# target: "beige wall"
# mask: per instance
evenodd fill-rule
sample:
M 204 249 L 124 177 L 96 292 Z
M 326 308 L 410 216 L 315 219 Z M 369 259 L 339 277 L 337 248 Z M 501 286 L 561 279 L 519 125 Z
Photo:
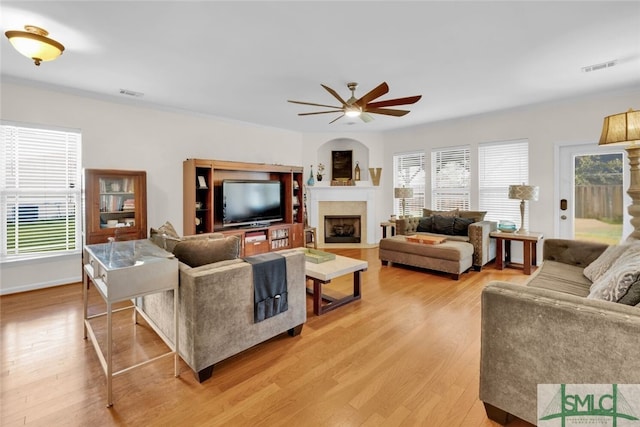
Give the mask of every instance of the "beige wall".
M 376 189 L 376 223 L 388 218 L 392 211 L 393 198 L 392 159 L 395 153 L 422 149 L 429 155 L 431 148 L 471 144 L 473 150 L 481 142 L 528 138 L 530 146 L 530 182 L 540 186 L 540 201 L 530 204 L 530 229 L 544 232 L 547 237 L 555 235 L 555 216 L 556 169 L 554 155 L 560 144 L 598 143 L 603 117 L 632 108 L 639 109 L 640 88 L 547 104 L 543 104 L 456 120 L 446 121 L 389 133 L 324 133 L 304 134 L 198 115 L 138 107 L 133 104 L 105 100 L 5 81 L 2 85 L 0 119 L 80 129 L 83 135 L 83 167 L 147 170 L 148 176 L 148 226 L 157 226 L 169 219 L 181 232 L 182 218 L 182 160 L 192 157 L 258 162 L 304 165 L 306 178 L 313 163 L 315 173 L 318 160 L 336 139 L 343 148 L 347 138 L 368 148 L 368 167 L 383 167 L 381 183 Z M 76 256 L 1 264 L 0 294 L 71 282 L 80 279 L 80 257 Z M 378 239 L 381 230 L 376 228 Z
M 182 160 L 193 157 L 244 161 L 301 165 L 302 153 L 300 133 L 223 120 L 216 118 L 140 107 L 130 104 L 111 102 L 64 92 L 3 82 L 1 97 L 1 118 L 5 120 L 80 129 L 83 137 L 83 168 L 147 170 L 148 222 L 150 227 L 158 226 L 169 219 L 181 233 L 182 223 Z M 0 294 L 71 282 L 81 279 L 81 261 L 79 256 L 66 256 L 37 261 L 10 262 L 1 264 Z
M 384 169 L 391 170 L 393 154 L 423 149 L 429 160 L 432 148 L 448 146 L 471 145 L 472 154 L 476 152 L 478 143 L 528 138 L 530 159 L 529 170 L 529 183 L 540 186 L 540 201 L 529 203 L 530 230 L 543 232 L 546 237 L 556 236 L 558 215 L 556 176 L 558 172 L 555 157 L 558 146 L 582 143 L 597 145 L 605 116 L 626 111 L 630 108 L 640 109 L 640 86 L 632 90 L 627 90 L 531 106 L 456 120 L 445 121 L 385 134 Z M 477 176 L 477 155 L 472 155 L 472 176 Z M 477 189 L 472 194 L 472 208 L 478 208 Z M 393 199 L 390 192 L 385 192 L 386 200 L 383 204 L 390 207 Z M 429 172 L 427 178 L 427 189 L 431 186 Z M 628 223 L 625 236 L 631 231 Z M 427 204 L 431 203 L 429 194 Z

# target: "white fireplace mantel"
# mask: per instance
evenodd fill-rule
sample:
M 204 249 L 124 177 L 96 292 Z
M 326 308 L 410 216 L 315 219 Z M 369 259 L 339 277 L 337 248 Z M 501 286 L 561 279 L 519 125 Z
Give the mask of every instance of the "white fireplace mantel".
M 375 204 L 375 198 L 376 187 L 354 186 L 316 186 L 312 187 L 307 187 L 307 195 L 308 199 L 307 210 L 309 226 L 319 228 L 320 219 L 319 214 L 319 202 L 366 202 L 366 209 L 367 213 L 366 218 L 366 243 L 372 245 L 376 243 L 375 222 L 376 215 Z

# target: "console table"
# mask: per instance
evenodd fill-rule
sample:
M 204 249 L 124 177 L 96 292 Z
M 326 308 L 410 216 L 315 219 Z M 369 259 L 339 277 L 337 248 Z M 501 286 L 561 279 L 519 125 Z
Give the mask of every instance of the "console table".
M 114 377 L 167 356 L 174 355 L 174 374 L 178 377 L 178 293 L 178 260 L 170 253 L 165 251 L 149 241 L 145 239 L 90 245 L 85 246 L 85 260 L 83 280 L 84 330 L 84 338 L 89 337 L 96 351 L 107 380 L 107 407 L 112 407 L 112 381 Z M 169 352 L 113 373 L 112 356 L 112 313 L 129 309 L 134 309 L 134 322 L 137 322 L 137 304 L 114 310 L 111 305 L 120 301 L 133 300 L 138 297 L 171 289 L 174 293 L 174 313 L 175 345 L 166 340 L 162 334 L 158 334 L 171 350 Z M 90 320 L 102 316 L 107 316 L 107 331 L 106 356 L 102 351 L 94 333 Z M 91 283 L 106 303 L 106 312 L 88 316 L 88 291 Z
M 523 243 L 523 262 L 522 267 L 525 275 L 530 275 L 537 264 L 537 244 L 543 237 L 543 233 L 535 232 L 517 233 L 509 233 L 498 231 L 494 231 L 489 234 L 491 237 L 496 239 L 496 268 L 500 270 L 515 264 L 511 262 L 511 241 L 519 241 Z

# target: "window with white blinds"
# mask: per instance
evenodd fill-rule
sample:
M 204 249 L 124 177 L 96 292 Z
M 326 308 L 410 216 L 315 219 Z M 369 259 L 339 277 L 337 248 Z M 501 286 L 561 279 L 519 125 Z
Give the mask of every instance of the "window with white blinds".
M 458 147 L 438 149 L 433 150 L 431 154 L 432 194 L 432 209 L 437 210 L 450 210 L 455 209 L 466 210 L 470 210 L 470 187 L 471 183 L 470 176 L 470 148 L 467 146 L 463 147 Z
M 528 166 L 528 140 L 516 140 L 512 141 L 483 143 L 479 144 L 479 209 L 488 212 L 484 219 L 493 221 L 508 220 L 514 222 L 519 229 L 521 218 L 519 200 L 508 199 L 508 189 L 510 185 L 527 184 L 529 175 Z M 528 228 L 528 203 L 525 203 L 525 228 Z
M 394 155 L 394 188 L 405 187 L 413 189 L 413 197 L 405 199 L 407 215 L 414 216 L 421 216 L 425 200 L 425 156 L 424 152 L 412 152 L 408 153 L 403 153 Z M 399 216 L 402 215 L 402 199 L 394 199 L 394 208 L 393 213 Z
M 34 258 L 47 255 L 79 252 L 82 246 L 81 235 L 81 134 L 77 132 L 31 127 L 4 122 L 0 123 L 0 201 L 1 237 L 0 260 L 8 261 L 13 259 Z

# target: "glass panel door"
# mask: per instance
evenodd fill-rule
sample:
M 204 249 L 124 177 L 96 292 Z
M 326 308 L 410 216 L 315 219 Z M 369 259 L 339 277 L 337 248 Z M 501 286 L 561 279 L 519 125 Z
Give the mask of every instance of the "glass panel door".
M 626 210 L 628 199 L 624 190 L 628 185 L 628 169 L 624 150 L 618 147 L 601 147 L 591 144 L 587 145 L 560 147 L 560 170 L 559 237 L 612 244 L 618 243 L 626 235 L 623 224 L 628 221 Z

